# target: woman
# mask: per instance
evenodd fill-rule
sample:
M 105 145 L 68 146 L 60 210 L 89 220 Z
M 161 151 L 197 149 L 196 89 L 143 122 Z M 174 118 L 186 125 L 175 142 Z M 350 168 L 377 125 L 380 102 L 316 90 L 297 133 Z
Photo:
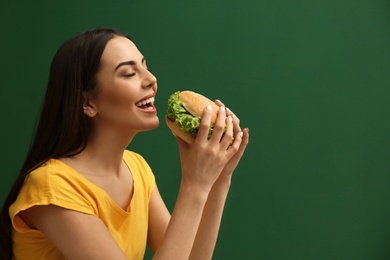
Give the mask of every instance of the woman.
M 13 255 L 13 259 L 142 259 L 147 244 L 154 253 L 154 259 L 210 259 L 215 246 L 223 209 L 233 173 L 248 143 L 248 129 L 241 130 L 238 119 L 218 101 L 220 108 L 212 137 L 207 138 L 211 115 L 209 107 L 204 110 L 202 123 L 195 144 L 189 145 L 178 138 L 182 171 L 182 179 L 176 203 L 171 216 L 159 193 L 152 171 L 141 156 L 125 149 L 137 133 L 154 129 L 159 125 L 156 109 L 153 104 L 157 89 L 156 79 L 147 68 L 145 59 L 131 40 L 121 32 L 108 28 L 100 28 L 84 32 L 67 41 L 60 47 L 52 61 L 48 85 L 35 137 L 19 176 L 3 207 L 2 214 L 2 259 L 8 259 Z M 235 139 L 230 147 L 230 141 L 234 134 Z M 226 134 L 222 134 L 226 123 L 227 127 Z

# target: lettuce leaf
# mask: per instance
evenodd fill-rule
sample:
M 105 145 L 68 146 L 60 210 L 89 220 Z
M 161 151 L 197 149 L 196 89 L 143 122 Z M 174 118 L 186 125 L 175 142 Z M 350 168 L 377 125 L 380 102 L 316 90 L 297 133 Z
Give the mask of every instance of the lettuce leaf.
M 186 132 L 190 134 L 191 136 L 196 137 L 200 126 L 201 118 L 191 115 L 184 107 L 182 103 L 179 99 L 180 90 L 170 96 L 168 100 L 168 105 L 166 113 L 167 117 L 178 125 Z M 214 127 L 212 124 L 209 131 L 209 138 L 211 135 Z

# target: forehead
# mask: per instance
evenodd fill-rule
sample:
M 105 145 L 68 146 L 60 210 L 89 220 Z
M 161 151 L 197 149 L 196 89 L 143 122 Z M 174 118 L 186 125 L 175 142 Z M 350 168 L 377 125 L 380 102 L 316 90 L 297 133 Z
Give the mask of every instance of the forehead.
M 133 42 L 127 38 L 123 37 L 117 36 L 108 41 L 104 50 L 102 54 L 101 61 L 102 66 L 112 66 L 116 67 L 120 63 L 124 61 L 134 60 L 135 61 L 141 61 L 143 57 L 142 55 Z

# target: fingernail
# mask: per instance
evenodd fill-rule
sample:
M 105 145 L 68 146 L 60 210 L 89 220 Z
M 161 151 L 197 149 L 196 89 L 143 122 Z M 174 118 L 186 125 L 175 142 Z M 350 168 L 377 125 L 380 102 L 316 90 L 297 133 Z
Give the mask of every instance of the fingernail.
M 207 110 L 211 110 L 211 108 L 212 110 L 211 105 L 207 105 L 206 108 Z
M 232 122 L 233 120 L 231 116 L 228 116 L 228 120 Z
M 223 113 L 225 111 L 225 107 L 221 106 L 223 107 L 220 107 L 220 109 Z
M 240 134 L 240 137 L 243 137 L 243 132 L 241 130 Z

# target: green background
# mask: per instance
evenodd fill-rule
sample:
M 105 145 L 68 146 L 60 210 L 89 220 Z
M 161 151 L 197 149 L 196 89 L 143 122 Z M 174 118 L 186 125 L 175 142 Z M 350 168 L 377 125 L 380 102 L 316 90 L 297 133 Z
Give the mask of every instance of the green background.
M 245 155 L 235 173 L 223 219 L 214 259 L 283 259 L 302 260 L 325 259 L 361 260 L 390 259 L 390 101 L 390 2 L 386 0 L 318 0 L 178 1 L 103 1 L 99 0 L 63 1 L 0 1 L 0 75 L 1 157 L 0 201 L 3 201 L 23 161 L 30 142 L 44 92 L 51 60 L 58 46 L 68 38 L 84 30 L 100 26 L 112 26 L 128 33 L 148 60 L 148 64 L 158 79 L 159 90 L 156 102 L 161 123 L 157 130 L 139 134 L 129 148 L 142 154 L 153 168 L 161 192 L 169 208 L 173 208 L 180 179 L 179 161 L 176 141 L 163 122 L 167 96 L 177 90 L 190 89 L 221 100 L 240 117 L 242 126 L 250 129 L 250 142 Z M 148 251 L 145 259 L 151 259 Z

